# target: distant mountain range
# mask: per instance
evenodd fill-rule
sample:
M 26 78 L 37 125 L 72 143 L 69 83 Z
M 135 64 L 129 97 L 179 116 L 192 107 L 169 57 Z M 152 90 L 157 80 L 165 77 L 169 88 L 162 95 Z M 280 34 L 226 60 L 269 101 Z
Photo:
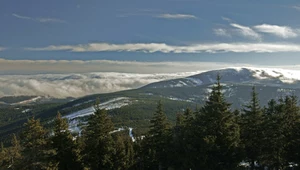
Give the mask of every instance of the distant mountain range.
M 228 68 L 226 69 L 209 71 L 199 74 L 184 78 L 177 79 L 173 80 L 163 81 L 157 83 L 153 83 L 144 87 L 149 88 L 161 88 L 184 87 L 195 87 L 203 85 L 208 85 L 214 83 L 218 74 L 222 77 L 222 82 L 225 83 L 235 84 L 252 85 L 259 85 L 275 87 L 287 87 L 300 88 L 300 71 L 292 71 L 280 69 L 260 68 Z
M 155 105 L 153 101 L 163 100 L 165 104 L 165 107 L 170 117 L 174 119 L 176 114 L 187 107 L 196 107 L 196 105 L 201 105 L 207 98 L 212 86 L 216 82 L 216 78 L 218 74 L 222 77 L 221 82 L 224 87 L 223 90 L 226 99 L 233 104 L 233 108 L 239 109 L 250 100 L 250 94 L 252 86 L 256 86 L 260 101 L 262 105 L 266 105 L 269 100 L 273 98 L 277 99 L 286 95 L 295 95 L 300 96 L 300 77 L 297 71 L 296 72 L 278 69 L 241 68 L 229 68 L 225 69 L 209 71 L 188 77 L 152 83 L 138 89 L 124 91 L 112 93 L 92 95 L 81 98 L 68 103 L 68 107 L 63 108 L 63 112 L 66 117 L 72 120 L 80 119 L 93 113 L 93 105 L 96 98 L 98 97 L 102 100 L 101 108 L 105 108 L 109 110 L 113 110 L 112 113 L 119 112 L 124 112 L 124 110 L 133 110 L 136 112 L 141 114 L 147 112 L 148 116 L 145 118 L 150 118 L 155 109 Z M 147 105 L 151 105 L 152 109 L 151 112 L 145 109 Z M 170 108 L 178 106 L 176 111 Z M 73 126 L 76 127 L 78 123 L 76 120 Z M 139 107 L 145 104 L 145 108 Z
M 86 117 L 93 113 L 93 107 L 97 98 L 100 98 L 100 107 L 107 109 L 118 126 L 127 126 L 135 128 L 145 128 L 149 124 L 149 120 L 155 111 L 156 104 L 158 100 L 162 100 L 167 115 L 171 121 L 174 121 L 177 113 L 182 112 L 186 107 L 196 108 L 196 106 L 200 106 L 205 102 L 218 74 L 222 77 L 221 82 L 224 87 L 223 90 L 226 99 L 233 104 L 231 108 L 239 109 L 250 100 L 251 87 L 255 86 L 259 94 L 259 98 L 262 105 L 266 105 L 271 98 L 277 99 L 286 95 L 293 95 L 300 96 L 300 72 L 280 69 L 244 68 L 227 68 L 225 69 L 208 71 L 195 75 L 183 78 L 169 80 L 152 83 L 140 88 L 136 89 L 103 94 L 96 94 L 83 97 L 76 99 L 66 99 L 64 104 L 60 104 L 54 108 L 41 112 L 42 115 L 49 118 L 54 116 L 59 110 L 64 116 L 70 120 L 70 124 L 73 129 L 77 129 L 79 124 L 84 124 Z M 18 101 L 19 103 L 30 104 L 23 101 L 34 101 L 35 98 Z

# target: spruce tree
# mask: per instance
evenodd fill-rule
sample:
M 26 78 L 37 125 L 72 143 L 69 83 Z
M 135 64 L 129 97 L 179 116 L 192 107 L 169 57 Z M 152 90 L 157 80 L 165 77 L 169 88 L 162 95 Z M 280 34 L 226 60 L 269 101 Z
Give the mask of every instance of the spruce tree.
M 22 145 L 23 149 L 22 154 L 24 157 L 22 160 L 22 165 L 23 165 L 22 169 L 27 170 L 27 169 L 31 170 L 55 168 L 55 164 L 54 166 L 49 160 L 53 153 L 52 152 L 49 148 L 47 144 L 47 133 L 46 131 L 41 124 L 40 121 L 33 118 L 27 120 L 29 121 L 23 126 L 25 126 L 22 135 Z
M 52 143 L 51 144 L 52 148 L 56 151 L 56 153 L 53 157 L 54 161 L 58 163 L 58 169 L 61 170 L 78 170 L 83 169 L 82 164 L 81 166 L 79 151 L 77 144 L 70 132 L 68 128 L 68 126 L 67 119 L 63 118 L 62 118 L 60 113 L 58 113 L 55 120 L 54 124 L 54 135 L 51 139 Z
M 285 104 L 286 106 L 282 116 L 282 123 L 281 127 L 283 131 L 286 138 L 285 141 L 285 145 L 287 150 L 285 154 L 285 155 L 287 162 L 299 162 L 299 154 L 296 152 L 300 150 L 299 149 L 300 133 L 299 134 L 300 114 L 300 109 L 298 105 L 297 104 L 298 102 L 297 97 L 292 95 L 293 96 L 287 96 L 285 99 Z
M 263 151 L 260 156 L 261 163 L 268 166 L 271 169 L 280 169 L 282 164 L 283 164 L 283 156 L 285 151 L 285 147 L 284 145 L 285 141 L 285 137 L 282 134 L 283 132 L 281 128 L 282 120 L 282 113 L 284 112 L 285 108 L 284 100 L 280 98 L 279 102 L 277 102 L 273 99 L 268 102 L 268 106 L 265 108 L 264 115 L 264 120 L 263 127 L 265 134 L 264 132 L 264 137 L 261 139 L 262 143 L 262 147 Z
M 1 170 L 3 169 L 7 169 L 7 168 L 9 165 L 9 160 L 7 154 L 7 149 L 3 147 L 5 146 L 3 144 L 1 141 L 0 156 L 0 168 Z
M 172 139 L 170 143 L 170 147 L 171 149 L 166 153 L 168 153 L 169 163 L 172 167 L 174 169 L 183 169 L 184 165 L 184 159 L 185 161 L 184 152 L 184 145 L 183 141 L 184 129 L 184 115 L 182 114 L 177 114 L 176 119 L 176 123 L 172 130 Z
M 21 154 L 21 148 L 22 150 L 20 143 L 20 141 L 18 140 L 16 135 L 14 134 L 13 134 L 11 142 L 11 147 L 7 148 L 7 158 L 9 162 L 8 161 L 9 165 L 9 166 L 11 169 L 15 169 L 20 168 Z
M 184 112 L 183 114 L 177 114 L 176 120 L 176 124 L 172 132 L 173 132 L 172 139 L 170 147 L 171 148 L 168 152 L 169 163 L 172 167 L 174 169 L 188 169 L 192 167 L 193 154 L 191 154 L 192 152 L 191 144 L 193 141 L 193 135 L 191 134 L 193 119 L 193 112 L 191 109 L 187 108 Z
M 120 131 L 113 136 L 115 141 L 114 144 L 115 152 L 113 158 L 113 169 L 118 170 L 128 169 L 133 166 L 134 162 L 134 157 L 133 144 L 132 139 L 127 135 L 129 134 L 122 134 Z
M 153 165 L 154 165 L 158 166 L 156 168 L 160 169 L 166 166 L 166 162 L 167 162 L 166 158 L 167 152 L 167 148 L 170 137 L 170 132 L 169 125 L 167 121 L 167 117 L 163 111 L 163 106 L 160 100 L 157 105 L 157 108 L 155 113 L 153 117 L 150 121 L 151 125 L 150 124 L 150 129 L 148 135 L 148 139 L 150 146 L 151 153 L 153 157 Z
M 297 98 L 294 96 L 287 96 L 284 98 L 279 99 L 277 103 L 275 100 L 271 100 L 268 104 L 268 106 L 265 110 L 265 114 L 266 120 L 264 127 L 265 134 L 263 140 L 263 148 L 264 152 L 262 154 L 263 160 L 266 165 L 271 168 L 278 169 L 283 169 L 287 167 L 290 162 L 297 162 L 298 154 L 298 144 L 300 140 L 299 129 L 299 106 L 297 106 Z
M 225 101 L 222 91 L 222 86 L 220 82 L 220 77 L 218 74 L 216 85 L 213 87 L 208 99 L 200 110 L 200 112 L 197 116 L 195 123 L 195 130 L 194 134 L 196 142 L 194 147 L 198 153 L 195 157 L 196 159 L 194 163 L 196 163 L 194 169 L 235 169 L 240 161 L 239 152 L 240 135 L 240 131 L 239 126 L 236 121 L 235 115 L 232 113 L 230 108 L 231 104 Z
M 244 149 L 246 153 L 247 159 L 250 163 L 251 169 L 255 169 L 255 162 L 260 163 L 260 157 L 262 153 L 262 140 L 264 136 L 263 121 L 263 113 L 261 108 L 259 102 L 255 88 L 254 86 L 252 89 L 251 95 L 251 99 L 248 105 L 245 105 L 243 110 L 242 121 L 242 128 L 241 139 L 244 146 Z
M 86 164 L 92 169 L 112 169 L 113 167 L 113 161 L 112 163 L 113 157 L 112 159 L 114 152 L 114 145 L 111 134 L 110 133 L 114 128 L 112 122 L 105 109 L 100 109 L 99 107 L 99 103 L 97 100 L 95 107 L 95 111 L 93 115 L 89 118 L 87 126 L 84 132 L 84 141 L 85 145 L 84 152 L 84 156 Z

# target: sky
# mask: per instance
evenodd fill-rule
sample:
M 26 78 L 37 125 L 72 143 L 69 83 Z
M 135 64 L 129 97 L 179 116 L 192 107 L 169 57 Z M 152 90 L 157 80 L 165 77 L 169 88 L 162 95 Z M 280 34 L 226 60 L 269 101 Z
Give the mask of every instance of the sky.
M 80 0 L 51 0 L 46 1 L 34 0 L 19 1 L 15 0 L 0 0 L 0 58 L 7 60 L 99 60 L 157 62 L 166 61 L 181 62 L 186 61 L 239 63 L 269 65 L 291 65 L 300 63 L 299 57 L 300 49 L 300 1 L 267 0 L 263 1 L 217 0 L 210 1 L 204 0 L 129 0 L 125 1 L 109 0 L 90 0 L 86 1 Z
M 77 97 L 95 93 L 109 92 L 136 88 L 153 82 L 192 75 L 204 71 L 229 67 L 246 67 L 277 68 L 295 70 L 300 70 L 300 2 L 295 0 L 266 0 L 262 1 L 254 0 L 154 0 L 45 0 L 28 0 L 24 1 L 16 0 L 0 0 L 0 96 L 11 95 L 53 95 L 57 97 L 65 97 L 70 96 Z

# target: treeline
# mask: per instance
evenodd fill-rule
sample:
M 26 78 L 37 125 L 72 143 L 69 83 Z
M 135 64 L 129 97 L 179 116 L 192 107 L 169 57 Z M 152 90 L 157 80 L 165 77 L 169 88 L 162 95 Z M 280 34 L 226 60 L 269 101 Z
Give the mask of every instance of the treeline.
M 94 170 L 105 169 L 121 170 L 130 169 L 134 170 L 155 169 L 183 170 L 187 169 L 198 170 L 202 169 L 207 170 L 261 169 L 297 169 L 300 162 L 300 109 L 297 98 L 293 96 L 287 96 L 277 100 L 271 99 L 266 107 L 261 107 L 254 87 L 251 93 L 251 99 L 247 105 L 243 106 L 242 110 L 231 110 L 231 104 L 227 102 L 223 95 L 219 76 L 217 82 L 210 93 L 207 100 L 203 106 L 194 110 L 187 109 L 182 113 L 177 115 L 176 123 L 173 127 L 169 124 L 161 102 L 158 103 L 156 111 L 150 123 L 149 132 L 144 136 L 135 137 L 134 143 L 127 132 L 120 132 L 112 133 L 114 126 L 106 112 L 95 105 L 95 114 L 90 117 L 86 126 L 79 136 L 72 135 L 68 128 L 67 120 L 62 118 L 59 113 L 56 118 L 53 129 L 49 132 L 41 125 L 39 120 L 31 119 L 24 125 L 24 130 L 19 136 L 13 135 L 10 147 L 5 148 L 1 145 L 0 156 L 0 168 L 5 169 L 18 169 L 31 170 L 46 169 L 75 170 L 89 169 Z

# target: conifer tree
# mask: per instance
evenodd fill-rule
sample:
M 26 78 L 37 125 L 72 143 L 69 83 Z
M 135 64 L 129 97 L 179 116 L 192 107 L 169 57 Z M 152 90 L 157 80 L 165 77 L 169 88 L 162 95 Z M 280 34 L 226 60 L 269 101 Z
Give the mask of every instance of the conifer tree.
M 282 144 L 283 144 L 285 140 L 284 138 L 285 138 L 282 134 L 281 126 L 282 120 L 282 113 L 284 112 L 285 108 L 284 100 L 282 99 L 281 99 L 277 102 L 273 99 L 268 102 L 268 106 L 264 109 L 264 120 L 263 127 L 265 134 L 264 132 L 264 137 L 261 139 L 262 143 L 262 149 L 263 151 L 260 156 L 261 163 L 268 166 L 271 169 L 279 169 L 281 168 L 281 164 L 283 164 L 283 155 L 285 148 Z
M 91 169 L 111 169 L 113 168 L 113 164 L 112 159 L 114 152 L 114 145 L 111 134 L 110 133 L 114 128 L 111 120 L 104 109 L 100 109 L 99 107 L 99 103 L 97 100 L 95 107 L 95 111 L 93 115 L 89 118 L 87 127 L 86 128 L 84 134 L 84 140 L 85 146 L 84 151 L 84 155 L 86 163 Z
M 172 129 L 172 139 L 170 143 L 170 147 L 171 149 L 166 153 L 168 153 L 169 163 L 172 167 L 174 169 L 178 169 L 183 168 L 185 158 L 184 155 L 184 146 L 183 142 L 184 128 L 184 115 L 182 114 L 177 114 L 176 119 L 176 123 L 174 127 Z
M 21 158 L 21 148 L 20 141 L 18 140 L 16 135 L 14 133 L 12 137 L 11 144 L 12 146 L 8 148 L 7 149 L 7 158 L 9 162 L 7 163 L 9 163 L 9 167 L 12 169 L 16 169 L 19 165 Z
M 52 148 L 56 151 L 55 155 L 53 157 L 54 161 L 58 163 L 58 169 L 61 170 L 78 170 L 83 169 L 82 164 L 81 166 L 79 151 L 77 144 L 70 132 L 68 128 L 68 124 L 66 119 L 61 117 L 61 113 L 58 113 L 55 120 L 54 131 L 54 135 L 51 139 L 52 143 L 51 144 Z
M 298 125 L 299 123 L 299 106 L 297 106 L 297 98 L 294 96 L 287 96 L 278 100 L 278 102 L 272 100 L 268 103 L 268 107 L 265 109 L 265 113 L 266 121 L 264 126 L 265 132 L 262 145 L 264 150 L 262 154 L 263 159 L 264 163 L 268 165 L 268 167 L 276 169 L 283 169 L 291 162 L 297 162 L 297 151 L 298 143 L 300 138 Z
M 53 164 L 49 161 L 53 153 L 49 148 L 47 144 L 47 133 L 46 131 L 41 124 L 40 121 L 33 118 L 27 120 L 29 121 L 23 126 L 25 126 L 22 135 L 22 143 L 23 149 L 22 154 L 24 157 L 22 160 L 22 169 L 26 170 L 28 169 L 32 170 L 43 169 L 48 169 L 50 168 L 55 169 L 55 164 Z
M 193 158 L 191 146 L 191 144 L 193 141 L 193 137 L 191 133 L 192 127 L 193 116 L 193 112 L 191 109 L 187 108 L 184 112 L 183 114 L 177 114 L 176 120 L 176 124 L 172 132 L 173 132 L 172 139 L 170 147 L 171 148 L 168 152 L 169 164 L 173 166 L 171 167 L 174 169 L 189 169 L 191 166 L 191 161 Z
M 298 101 L 296 96 L 292 95 L 293 96 L 287 96 L 285 99 L 285 106 L 286 104 L 285 110 L 283 113 L 281 128 L 283 131 L 286 138 L 285 141 L 285 145 L 287 150 L 285 154 L 286 159 L 288 162 L 292 162 L 299 161 L 298 157 L 297 150 L 299 150 L 300 132 L 299 134 L 300 114 L 300 109 L 298 105 L 297 106 Z
M 194 134 L 196 142 L 194 148 L 197 148 L 198 155 L 194 156 L 198 159 L 194 160 L 195 165 L 195 169 L 235 169 L 240 161 L 239 153 L 240 133 L 239 125 L 237 124 L 235 116 L 230 109 L 231 104 L 225 101 L 222 91 L 222 87 L 220 81 L 220 77 L 218 74 L 216 85 L 213 87 L 208 99 L 205 103 L 205 105 L 200 109 L 200 113 L 197 115 L 197 119 L 195 123 L 195 130 Z
M 126 134 L 126 136 L 123 134 L 119 134 L 120 132 L 118 134 L 114 135 L 114 144 L 115 152 L 113 158 L 113 165 L 114 165 L 113 169 L 119 170 L 128 169 L 133 166 L 134 162 L 134 155 L 132 139 Z
M 150 143 L 150 148 L 154 158 L 153 159 L 153 164 L 157 166 L 158 170 L 164 167 L 167 161 L 166 158 L 167 152 L 167 148 L 170 137 L 169 125 L 167 121 L 167 117 L 163 111 L 163 107 L 161 101 L 159 101 L 157 107 L 156 111 L 153 118 L 150 121 L 151 124 L 148 136 L 148 140 Z
M 247 158 L 250 162 L 251 169 L 255 169 L 255 162 L 260 163 L 260 157 L 262 153 L 262 140 L 264 136 L 263 121 L 263 113 L 261 108 L 259 102 L 255 88 L 254 86 L 252 89 L 251 95 L 251 99 L 248 105 L 245 105 L 243 110 L 242 121 L 242 129 L 241 138 L 247 157 Z
M 9 160 L 7 156 L 7 151 L 5 147 L 4 149 L 4 146 L 2 142 L 1 141 L 0 156 L 0 170 L 5 169 L 8 167 Z

